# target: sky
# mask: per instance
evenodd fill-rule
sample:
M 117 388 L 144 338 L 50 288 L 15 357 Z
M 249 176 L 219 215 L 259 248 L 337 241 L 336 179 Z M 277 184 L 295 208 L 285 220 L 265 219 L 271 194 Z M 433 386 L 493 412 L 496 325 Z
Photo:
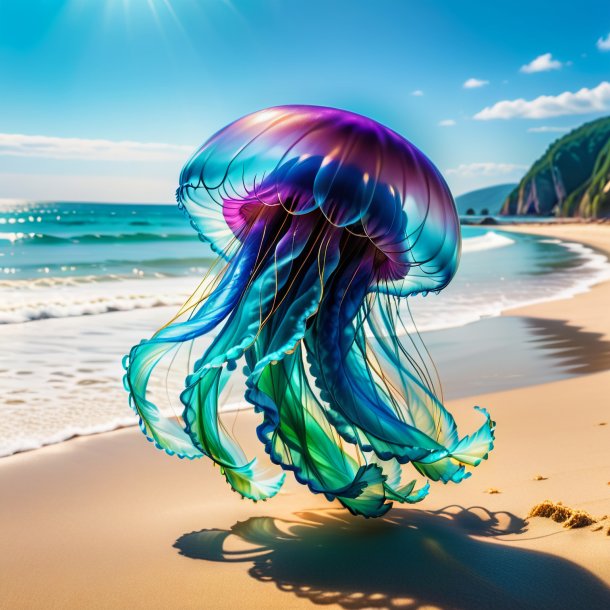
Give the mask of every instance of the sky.
M 489 185 L 517 181 L 556 137 L 583 123 L 610 113 L 610 2 L 583 0 L 577 2 L 456 0 L 349 0 L 0 0 L 0 198 L 17 199 L 146 202 L 172 203 L 180 169 L 193 150 L 228 122 L 264 107 L 294 103 L 333 106 L 364 114 L 398 131 L 416 145 L 440 168 L 455 195 Z

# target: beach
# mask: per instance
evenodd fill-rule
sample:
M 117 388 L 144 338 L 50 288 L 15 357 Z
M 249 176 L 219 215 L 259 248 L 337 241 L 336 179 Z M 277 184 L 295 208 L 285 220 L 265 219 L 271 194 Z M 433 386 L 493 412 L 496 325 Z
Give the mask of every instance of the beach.
M 0 2 L 0 73 L 2 77 L 0 153 L 0 610 L 307 610 L 610 610 L 610 27 L 597 2 L 557 3 L 512 2 L 509 10 L 492 2 L 219 1 L 58 0 L 49 2 Z
M 547 518 L 526 519 L 531 507 L 547 499 L 586 511 L 598 519 L 610 513 L 610 371 L 606 365 L 610 342 L 610 282 L 604 280 L 584 292 L 502 311 L 505 318 L 537 321 L 542 333 L 554 328 L 551 344 L 559 352 L 570 336 L 574 347 L 562 356 L 563 378 L 543 383 L 519 381 L 514 388 L 468 395 L 456 390 L 446 403 L 464 432 L 475 429 L 479 421 L 473 405 L 488 408 L 497 424 L 496 446 L 488 459 L 461 485 L 434 484 L 427 500 L 408 509 L 397 505 L 381 520 L 358 519 L 297 484 L 289 475 L 280 494 L 268 502 L 255 504 L 240 500 L 209 461 L 184 462 L 155 450 L 134 427 L 86 436 L 0 459 L 0 525 L 3 551 L 0 556 L 0 606 L 8 608 L 70 608 L 143 607 L 166 608 L 304 608 L 316 604 L 346 608 L 602 608 L 610 606 L 610 518 L 580 529 L 567 529 Z M 610 225 L 549 225 L 500 228 L 503 233 L 521 232 L 583 244 L 610 255 Z M 257 445 L 254 430 L 258 417 L 248 410 L 235 411 L 233 423 L 248 447 Z M 491 347 L 500 354 L 506 347 L 500 343 Z M 477 377 L 476 367 L 462 374 Z M 98 390 L 98 401 L 110 399 Z

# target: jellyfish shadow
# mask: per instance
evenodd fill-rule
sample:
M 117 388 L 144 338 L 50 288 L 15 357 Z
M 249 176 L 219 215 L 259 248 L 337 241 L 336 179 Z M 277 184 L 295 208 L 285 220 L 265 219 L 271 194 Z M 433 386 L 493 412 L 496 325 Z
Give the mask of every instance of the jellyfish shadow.
M 256 517 L 237 523 L 229 530 L 204 530 L 183 535 L 173 545 L 186 557 L 215 562 L 238 562 L 250 564 L 249 575 L 262 582 L 273 582 L 281 590 L 320 605 L 336 604 L 347 609 L 380 608 L 415 608 L 429 604 L 443 609 L 486 608 L 502 609 L 529 608 L 610 608 L 610 591 L 601 580 L 572 562 L 550 555 L 484 540 L 525 532 L 525 522 L 510 513 L 491 513 L 479 506 L 468 509 L 454 506 L 436 512 L 394 509 L 388 518 L 365 521 L 335 510 L 297 513 L 295 520 Z

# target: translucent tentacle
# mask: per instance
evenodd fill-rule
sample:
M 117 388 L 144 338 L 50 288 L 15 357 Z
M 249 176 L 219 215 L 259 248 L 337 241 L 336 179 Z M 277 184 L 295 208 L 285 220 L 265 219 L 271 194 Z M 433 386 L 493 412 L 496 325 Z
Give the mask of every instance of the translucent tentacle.
M 379 516 L 389 510 L 384 491 L 384 476 L 381 469 L 374 465 L 359 465 L 356 460 L 344 451 L 339 438 L 326 421 L 321 408 L 309 386 L 303 364 L 301 346 L 291 354 L 287 354 L 279 363 L 267 366 L 260 375 L 256 384 L 252 384 L 248 391 L 248 398 L 265 416 L 264 421 L 259 428 L 259 436 L 264 443 L 272 461 L 293 472 L 297 480 L 315 493 L 322 493 L 330 500 L 337 499 L 354 513 L 369 516 Z
M 369 444 L 381 459 L 395 458 L 403 462 L 419 458 L 434 452 L 443 451 L 443 447 L 404 419 L 400 419 L 394 410 L 386 389 L 376 382 L 371 373 L 362 344 L 362 328 L 357 329 L 354 321 L 361 306 L 368 286 L 366 272 L 361 270 L 362 262 L 355 261 L 350 263 L 347 269 L 331 281 L 327 289 L 325 299 L 316 320 L 316 332 L 307 338 L 308 348 L 317 360 L 316 372 L 322 391 L 322 397 L 346 420 L 365 434 Z M 365 282 L 359 278 L 364 274 Z
M 216 327 L 236 305 L 248 280 L 255 258 L 254 243 L 248 247 L 244 247 L 229 265 L 217 287 L 188 320 L 168 325 L 158 331 L 151 339 L 143 341 L 132 348 L 128 357 L 124 358 L 126 373 L 124 377 L 125 388 L 130 392 L 130 404 L 140 418 L 140 427 L 149 440 L 153 441 L 157 447 L 164 450 L 168 453 L 191 459 L 201 457 L 202 453 L 201 449 L 194 447 L 189 437 L 179 422 L 162 415 L 157 405 L 148 398 L 148 385 L 153 371 L 160 362 L 184 342 L 205 334 Z
M 404 464 L 411 460 L 419 472 L 430 479 L 457 482 L 467 476 L 465 465 L 475 466 L 493 449 L 493 423 L 488 418 L 473 436 L 459 440 L 455 421 L 435 396 L 405 363 L 395 346 L 398 341 L 395 335 L 395 328 L 386 312 L 384 333 L 376 326 L 372 316 L 367 315 L 367 321 L 392 368 L 400 373 L 401 388 L 384 387 L 380 380 L 386 379 L 381 364 L 375 372 L 367 356 L 367 347 L 362 330 L 354 321 L 358 319 L 357 307 L 362 307 L 363 298 L 353 274 L 342 272 L 340 281 L 350 284 L 329 286 L 325 304 L 317 318 L 319 327 L 316 337 L 308 342 L 308 348 L 317 356 L 318 364 L 314 372 L 324 390 L 322 395 L 341 416 L 339 430 L 348 429 L 347 439 L 361 443 L 364 435 L 368 443 L 361 445 L 363 450 L 373 450 L 379 458 L 386 460 L 393 458 Z
M 246 356 L 249 369 L 246 397 L 263 415 L 263 421 L 258 428 L 258 434 L 273 462 L 293 472 L 299 482 L 306 485 L 315 493 L 324 493 L 328 499 L 337 499 L 357 515 L 378 516 L 388 511 L 384 488 L 385 477 L 380 467 L 373 465 L 361 465 L 343 450 L 340 439 L 327 422 L 323 407 L 310 388 L 304 366 L 302 349 L 300 341 L 305 334 L 307 320 L 318 311 L 325 280 L 336 268 L 339 258 L 338 242 L 331 235 L 318 266 L 309 265 L 297 284 L 293 284 L 283 295 L 282 301 Z
M 269 472 L 269 468 L 260 465 L 256 459 L 248 460 L 240 446 L 220 424 L 218 410 L 218 399 L 230 374 L 226 366 L 204 369 L 199 374 L 189 376 L 187 389 L 181 394 L 181 399 L 185 405 L 185 414 L 186 430 L 195 446 L 221 466 L 222 472 L 233 489 L 244 497 L 254 500 L 264 500 L 276 494 L 280 489 L 285 477 L 283 473 Z
M 194 445 L 221 465 L 227 479 L 234 489 L 247 497 L 254 495 L 258 500 L 278 492 L 283 480 L 283 475 L 269 477 L 265 471 L 261 471 L 256 461 L 245 463 L 245 457 L 238 443 L 224 430 L 219 426 L 218 398 L 226 382 L 226 375 L 221 373 L 243 356 L 246 350 L 257 350 L 263 343 L 261 334 L 266 323 L 272 324 L 279 314 L 275 310 L 282 305 L 279 295 L 286 289 L 289 293 L 294 284 L 294 278 L 291 274 L 293 266 L 302 253 L 306 243 L 302 240 L 296 240 L 297 229 L 311 231 L 311 219 L 294 218 L 292 226 L 269 255 L 275 262 L 261 266 L 261 270 L 249 283 L 236 307 L 224 326 L 204 355 L 195 365 L 195 370 L 187 379 L 186 388 L 181 397 L 184 407 L 183 418 L 186 423 L 186 431 Z M 273 335 L 275 339 L 267 347 L 264 358 L 257 362 L 253 374 L 257 376 L 270 360 L 281 358 L 303 336 L 306 317 L 298 316 L 291 323 L 287 321 L 278 328 L 284 332 Z M 299 283 L 294 290 L 299 298 L 285 300 L 284 309 L 295 308 L 302 304 L 312 312 L 317 308 L 318 300 L 316 295 L 309 296 Z M 320 291 L 320 279 L 314 267 L 307 270 L 312 285 Z M 302 319 L 302 329 L 297 323 Z

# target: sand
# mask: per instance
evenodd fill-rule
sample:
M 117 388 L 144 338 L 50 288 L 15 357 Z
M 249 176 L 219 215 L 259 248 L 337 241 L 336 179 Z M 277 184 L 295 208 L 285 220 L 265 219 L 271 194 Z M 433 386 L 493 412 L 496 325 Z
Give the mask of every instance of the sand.
M 610 512 L 610 371 L 606 370 L 561 381 L 450 401 L 448 405 L 466 432 L 479 422 L 472 405 L 488 406 L 497 422 L 497 444 L 489 459 L 459 486 L 435 484 L 428 499 L 413 509 L 395 508 L 383 520 L 360 520 L 300 487 L 289 477 L 281 495 L 259 505 L 238 499 L 210 462 L 185 462 L 156 451 L 135 428 L 78 439 L 0 460 L 0 608 L 270 608 L 306 608 L 314 603 L 346 608 L 610 608 L 610 520 L 600 521 L 601 529 L 569 530 L 546 518 L 525 519 L 531 507 L 544 499 L 561 502 L 599 517 Z M 506 315 L 561 321 L 610 341 L 610 282 L 572 298 L 509 311 Z M 610 253 L 610 225 L 563 225 L 510 228 L 579 241 Z M 235 423 L 254 445 L 255 414 L 241 411 Z

